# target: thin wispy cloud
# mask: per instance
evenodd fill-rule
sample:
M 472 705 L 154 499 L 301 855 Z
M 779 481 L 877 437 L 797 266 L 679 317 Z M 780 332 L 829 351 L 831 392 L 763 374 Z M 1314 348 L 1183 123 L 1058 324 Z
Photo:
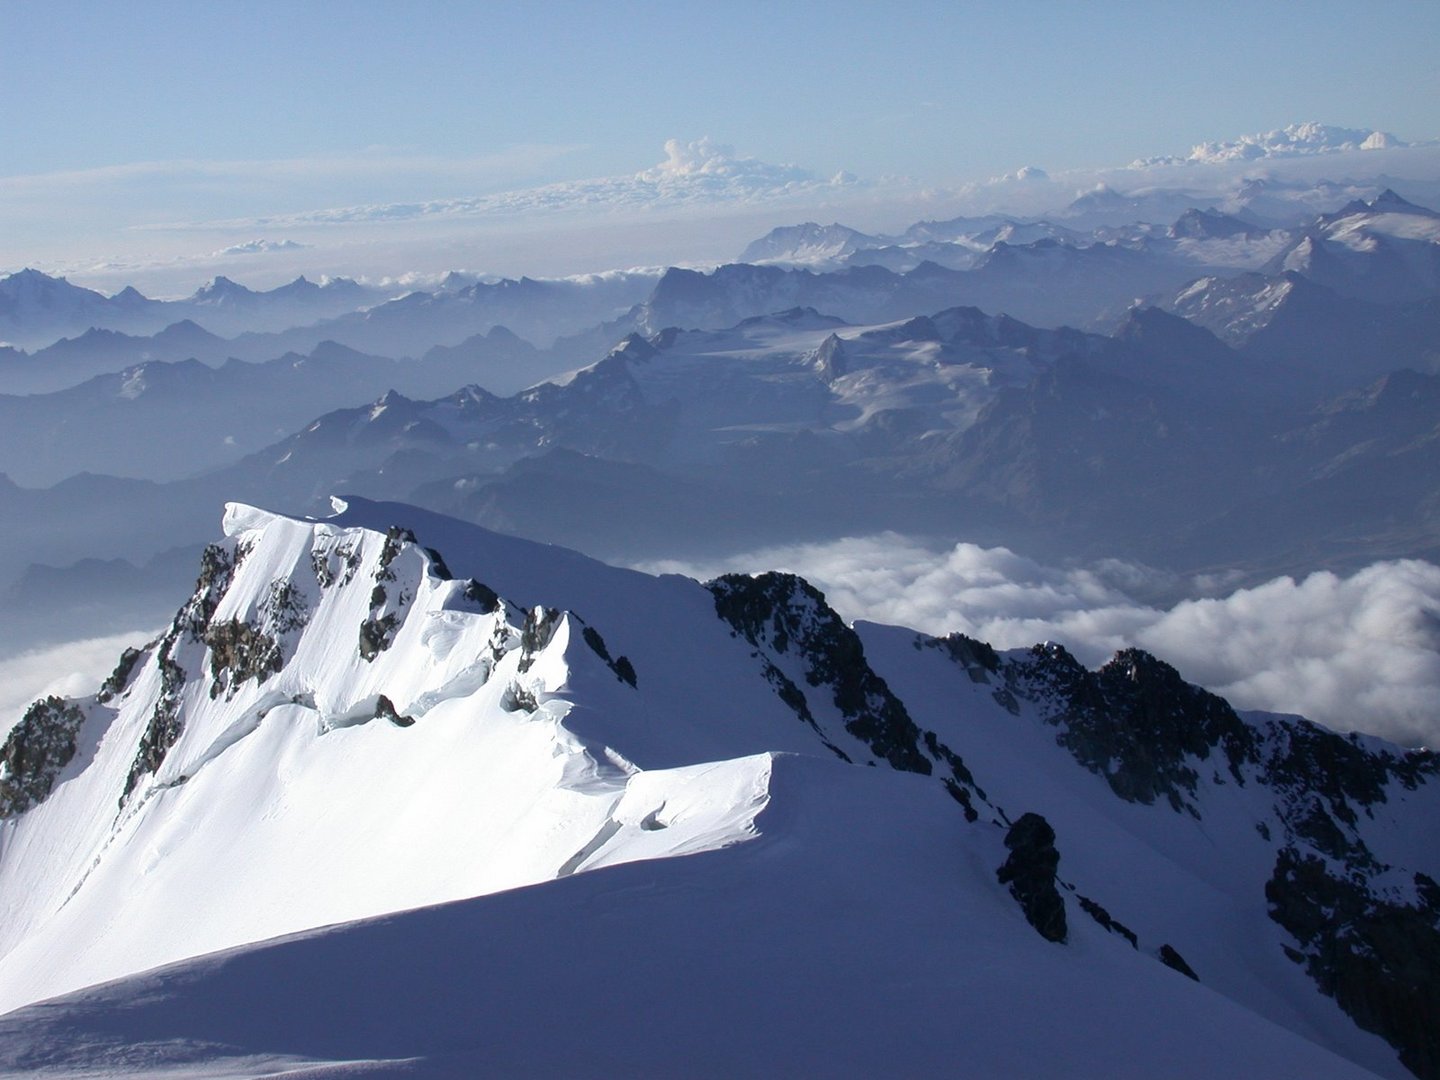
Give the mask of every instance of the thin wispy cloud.
M 1114 561 L 1081 568 L 1049 567 L 1005 549 L 963 544 L 938 552 L 899 535 L 889 535 L 768 549 L 706 564 L 670 562 L 648 564 L 645 569 L 707 578 L 723 572 L 786 569 L 815 581 L 842 616 L 914 627 L 936 634 L 959 631 L 1007 649 L 1052 640 L 1063 644 L 1089 665 L 1102 663 L 1119 648 L 1141 646 L 1177 667 L 1184 677 L 1225 696 L 1237 707 L 1297 713 L 1339 730 L 1362 730 L 1407 745 L 1440 745 L 1440 567 L 1418 560 L 1379 562 L 1347 577 L 1321 571 L 1298 580 L 1286 576 L 1211 599 L 1186 600 L 1165 608 L 1133 598 L 1154 583 L 1154 571 Z
M 686 143 L 672 138 L 665 143 L 665 160 L 636 174 L 546 184 L 468 197 L 409 202 L 362 204 L 267 216 L 173 223 L 153 227 L 168 229 L 278 229 L 329 225 L 497 216 L 516 217 L 532 213 L 607 210 L 616 211 L 730 204 L 751 205 L 852 189 L 863 186 L 855 176 L 843 172 L 824 179 L 796 165 L 776 165 L 737 155 L 732 147 L 704 138 Z
M 48 197 L 76 189 L 127 186 L 140 182 L 230 184 L 287 183 L 342 178 L 351 183 L 354 179 L 409 177 L 440 180 L 493 177 L 498 178 L 536 172 L 581 148 L 574 145 L 526 144 L 483 155 L 447 157 L 411 154 L 380 147 L 353 154 L 293 158 L 214 160 L 192 159 L 132 162 L 77 170 L 0 176 L 0 196 L 44 195 Z

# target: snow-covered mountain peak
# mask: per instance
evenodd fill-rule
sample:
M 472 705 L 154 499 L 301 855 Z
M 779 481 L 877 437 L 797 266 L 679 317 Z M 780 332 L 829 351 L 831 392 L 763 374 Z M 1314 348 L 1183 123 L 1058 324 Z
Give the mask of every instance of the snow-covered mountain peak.
M 1001 653 L 977 640 L 843 621 L 815 587 L 793 573 L 730 574 L 710 582 L 644 575 L 407 507 L 345 496 L 319 521 L 229 504 L 222 539 L 205 550 L 196 587 L 160 638 L 123 659 L 95 697 L 38 702 L 0 752 L 0 1008 L 276 935 L 545 883 L 594 869 L 647 860 L 646 886 L 625 900 L 648 909 L 688 878 L 674 857 L 705 852 L 733 912 L 766 911 L 767 884 L 798 860 L 812 880 L 805 919 L 838 926 L 862 957 L 893 909 L 886 898 L 897 884 L 962 903 L 922 944 L 945 952 L 992 940 L 1025 954 L 1020 977 L 1039 987 L 1063 976 L 1102 999 L 1140 980 L 1159 1001 L 1248 1016 L 1271 1031 L 1263 1045 L 1317 1044 L 1395 1076 L 1394 1050 L 1421 1064 L 1436 1042 L 1425 1022 L 1428 990 L 1393 975 L 1403 961 L 1440 955 L 1440 894 L 1429 833 L 1440 812 L 1440 758 L 1328 732 L 1291 717 L 1244 717 L 1152 655 L 1130 649 L 1092 672 L 1057 644 Z M 921 980 L 923 1001 L 957 978 L 978 1001 L 995 965 L 946 961 L 939 976 L 906 960 L 894 977 Z M 770 914 L 743 932 L 777 938 Z M 897 851 L 876 875 L 871 848 Z M 833 330 L 816 346 L 852 350 Z M 1398 948 L 1385 927 L 1406 927 Z
M 13 308 L 17 314 L 23 314 L 24 307 L 32 305 L 48 308 L 58 305 L 75 305 L 93 301 L 103 303 L 105 298 L 99 294 L 71 283 L 64 276 L 52 276 L 28 267 L 0 279 L 0 312 Z
M 880 240 L 838 223 L 822 226 L 814 222 L 806 222 L 798 225 L 778 227 L 746 247 L 739 257 L 741 263 L 761 263 L 776 261 L 794 265 L 814 264 L 821 265 L 828 264 L 863 247 L 876 246 Z
M 540 604 L 524 609 L 477 580 L 456 580 L 437 551 L 421 546 L 406 526 L 374 528 L 346 522 L 383 520 L 384 507 L 347 498 L 338 517 L 311 523 L 232 503 L 225 512 L 225 540 L 206 549 L 195 591 L 164 634 L 139 655 L 128 655 L 98 698 L 33 712 L 26 750 L 10 754 L 7 781 L 25 780 L 26 801 L 9 800 L 10 823 L 0 881 L 9 918 L 0 939 L 0 1005 L 273 934 L 566 875 L 582 867 L 722 846 L 748 837 L 765 798 L 768 758 L 752 755 L 716 767 L 701 790 L 693 772 L 641 771 L 623 755 L 566 727 L 570 685 L 610 684 L 610 696 L 633 695 L 637 668 L 594 626 L 573 613 Z M 23 958 L 45 938 L 18 939 L 41 924 L 58 933 L 101 936 L 62 964 L 30 968 Z M 233 890 L 250 898 L 241 910 L 202 904 L 203 889 Z M 170 854 L 142 886 L 132 876 L 157 843 Z M 116 917 L 128 918 L 131 933 L 110 939 L 101 929 Z M 164 925 L 177 906 L 204 911 L 173 928 Z M 70 753 L 35 753 L 41 737 Z M 57 828 L 74 850 L 50 849 Z
M 256 296 L 254 291 L 222 275 L 218 275 L 209 282 L 199 288 L 191 297 L 192 302 L 201 303 L 215 303 L 234 302 Z

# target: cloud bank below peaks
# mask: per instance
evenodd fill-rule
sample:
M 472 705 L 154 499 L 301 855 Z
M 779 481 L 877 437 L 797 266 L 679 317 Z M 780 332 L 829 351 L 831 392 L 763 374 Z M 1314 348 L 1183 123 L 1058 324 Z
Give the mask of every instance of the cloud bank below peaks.
M 1348 577 L 1320 571 L 1298 580 L 1286 576 L 1214 599 L 1184 600 L 1167 609 L 1135 599 L 1135 594 L 1175 584 L 1153 570 L 1113 561 L 1080 568 L 1048 567 L 1005 549 L 962 544 L 941 553 L 893 533 L 878 536 L 762 550 L 703 565 L 670 562 L 647 564 L 643 569 L 709 578 L 723 572 L 783 569 L 803 575 L 822 589 L 841 616 L 914 627 L 937 635 L 959 630 L 1005 650 L 1049 640 L 1063 644 L 1088 665 L 1100 664 L 1121 647 L 1140 646 L 1175 666 L 1184 677 L 1226 697 L 1236 708 L 1298 713 L 1340 731 L 1359 730 L 1406 745 L 1440 746 L 1440 567 L 1415 560 L 1376 563 Z
M 665 161 L 631 175 L 561 182 L 470 197 L 425 201 L 346 206 L 265 217 L 182 223 L 159 228 L 215 228 L 276 229 L 364 223 L 523 216 L 539 213 L 670 210 L 691 207 L 749 206 L 830 195 L 868 186 L 847 171 L 825 179 L 795 165 L 775 165 L 750 157 L 737 156 L 733 148 L 706 137 L 686 143 L 672 138 L 665 143 Z
M 1368 151 L 1401 148 L 1410 145 L 1389 133 L 1377 130 L 1347 128 L 1305 121 L 1267 132 L 1245 135 L 1233 140 L 1199 143 L 1184 157 L 1168 156 L 1140 159 L 1132 167 L 1179 164 L 1215 164 L 1310 156 L 1355 151 Z
M 49 646 L 0 659 L 0 738 L 7 734 L 32 702 L 48 695 L 73 696 L 95 693 L 104 678 L 112 672 L 125 647 L 139 647 L 156 636 L 156 631 L 135 630 L 127 632 Z

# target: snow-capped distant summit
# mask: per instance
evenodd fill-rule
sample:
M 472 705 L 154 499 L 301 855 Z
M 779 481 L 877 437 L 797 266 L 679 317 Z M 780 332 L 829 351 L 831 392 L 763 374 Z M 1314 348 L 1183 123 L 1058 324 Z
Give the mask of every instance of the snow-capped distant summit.
M 220 304 L 241 302 L 255 296 L 254 291 L 222 275 L 218 275 L 195 292 L 190 299 L 194 303 Z
M 876 246 L 884 241 L 880 238 L 873 237 L 838 223 L 822 226 L 814 222 L 806 222 L 798 225 L 778 227 L 746 247 L 738 260 L 743 263 L 782 262 L 788 264 L 827 264 L 851 254 L 862 248 Z
M 1303 122 L 1266 132 L 1243 135 L 1236 139 L 1227 141 L 1209 141 L 1198 144 L 1185 156 L 1163 156 L 1140 159 L 1132 163 L 1132 168 L 1179 164 L 1215 164 L 1276 158 L 1287 158 L 1345 151 L 1391 149 L 1412 145 L 1389 133 L 1377 130 L 1347 128 L 1313 122 Z
M 1400 196 L 1393 189 L 1387 188 L 1374 198 L 1369 200 L 1359 199 L 1353 200 L 1333 213 L 1321 216 L 1320 224 L 1329 225 L 1347 218 L 1359 216 L 1373 217 L 1383 214 L 1405 214 L 1428 218 L 1440 218 L 1440 212 L 1413 203 Z
M 80 300 L 103 299 L 100 294 L 71 283 L 63 276 L 50 276 L 29 266 L 0 279 L 0 302 L 7 306 L 31 303 L 46 306 Z

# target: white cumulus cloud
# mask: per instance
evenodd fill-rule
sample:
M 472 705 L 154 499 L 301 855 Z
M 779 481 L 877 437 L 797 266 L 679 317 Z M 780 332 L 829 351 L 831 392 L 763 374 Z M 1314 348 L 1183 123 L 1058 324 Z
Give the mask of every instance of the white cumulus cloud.
M 260 254 L 306 249 L 310 245 L 287 239 L 275 240 L 259 238 L 253 240 L 230 245 L 213 253 L 215 257 Z

